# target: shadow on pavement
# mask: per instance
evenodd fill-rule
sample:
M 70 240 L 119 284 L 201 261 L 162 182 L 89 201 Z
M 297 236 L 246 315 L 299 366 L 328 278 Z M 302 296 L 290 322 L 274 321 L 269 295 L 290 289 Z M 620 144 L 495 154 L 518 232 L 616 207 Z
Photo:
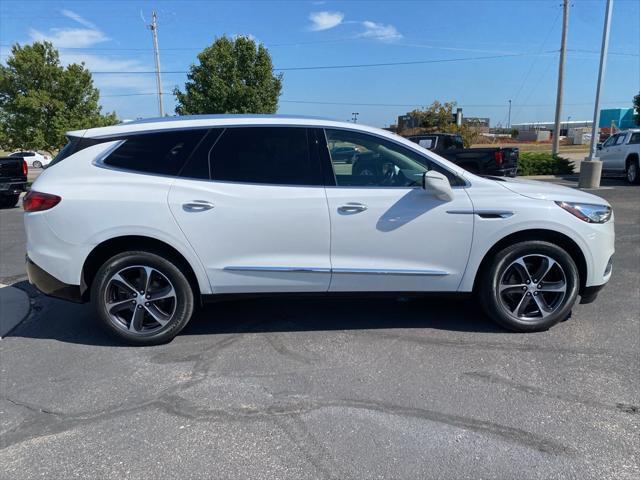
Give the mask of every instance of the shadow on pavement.
M 430 295 L 425 297 L 407 298 L 337 298 L 333 297 L 297 298 L 257 298 L 223 301 L 206 305 L 196 313 L 179 337 L 245 333 L 394 329 L 431 329 L 466 332 L 508 333 L 488 319 L 473 299 Z M 91 305 L 73 304 L 40 296 L 36 301 L 36 311 L 11 334 L 15 337 L 58 340 L 62 342 L 102 346 L 125 346 L 100 329 L 95 319 Z

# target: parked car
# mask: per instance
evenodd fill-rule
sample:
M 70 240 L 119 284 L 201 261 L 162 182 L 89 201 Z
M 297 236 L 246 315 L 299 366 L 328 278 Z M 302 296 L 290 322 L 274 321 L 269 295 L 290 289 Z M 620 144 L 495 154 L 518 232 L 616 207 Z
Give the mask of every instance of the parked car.
M 24 158 L 27 163 L 29 167 L 38 168 L 42 168 L 47 166 L 52 160 L 51 156 L 31 151 L 15 151 L 8 156 L 13 157 L 19 157 Z
M 602 162 L 602 166 L 603 172 L 622 174 L 626 175 L 628 181 L 633 184 L 640 184 L 640 129 L 632 129 L 612 135 L 602 144 L 598 146 L 598 156 Z
M 21 192 L 26 191 L 28 168 L 26 161 L 21 158 L 8 157 L 0 158 L 0 208 L 8 208 L 15 207 L 18 203 Z
M 331 158 L 335 161 L 343 161 L 348 164 L 351 164 L 357 160 L 360 152 L 357 147 L 349 146 L 339 146 L 331 149 Z
M 436 133 L 426 135 L 410 136 L 408 139 L 462 167 L 466 170 L 479 175 L 487 175 L 515 177 L 517 172 L 519 153 L 519 149 L 515 147 L 466 148 L 465 149 L 461 135 Z
M 582 191 L 540 182 L 478 177 L 422 147 L 387 131 L 352 123 L 294 117 L 226 115 L 168 118 L 69 132 L 69 143 L 35 182 L 24 201 L 29 280 L 46 294 L 81 302 L 93 301 L 100 324 L 121 339 L 136 344 L 153 344 L 170 340 L 186 325 L 199 303 L 242 295 L 332 293 L 412 293 L 439 292 L 476 293 L 487 315 L 507 328 L 524 332 L 543 330 L 566 318 L 579 294 L 583 303 L 592 302 L 613 273 L 614 229 L 612 209 L 604 199 Z M 363 153 L 352 166 L 332 158 L 328 143 L 355 146 Z M 375 161 L 381 167 L 363 173 L 357 162 Z

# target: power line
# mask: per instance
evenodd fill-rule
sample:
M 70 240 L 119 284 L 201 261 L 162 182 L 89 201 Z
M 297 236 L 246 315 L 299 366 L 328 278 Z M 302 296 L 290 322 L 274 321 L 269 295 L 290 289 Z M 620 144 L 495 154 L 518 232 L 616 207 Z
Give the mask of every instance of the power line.
M 462 57 L 446 59 L 419 60 L 415 61 L 389 62 L 358 64 L 332 65 L 307 66 L 301 67 L 292 67 L 274 68 L 275 71 L 294 71 L 317 70 L 340 69 L 365 68 L 393 66 L 411 65 L 449 63 L 464 61 L 471 61 L 510 58 L 532 55 L 541 55 L 539 54 L 521 53 L 519 54 L 510 54 L 486 56 L 468 57 Z M 148 70 L 128 71 L 119 70 L 121 71 L 92 71 L 91 74 L 154 74 L 157 72 Z M 163 74 L 185 74 L 190 72 L 185 70 L 175 70 L 171 71 L 164 71 Z M 543 55 L 557 52 L 554 50 L 541 53 Z

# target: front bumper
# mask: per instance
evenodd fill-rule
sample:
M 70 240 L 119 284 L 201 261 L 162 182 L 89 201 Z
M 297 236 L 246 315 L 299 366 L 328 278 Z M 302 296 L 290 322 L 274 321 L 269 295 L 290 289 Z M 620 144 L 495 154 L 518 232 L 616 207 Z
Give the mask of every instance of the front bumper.
M 67 284 L 54 277 L 33 262 L 27 256 L 26 261 L 26 268 L 29 280 L 39 291 L 46 295 L 53 297 L 78 303 L 83 302 L 80 286 Z

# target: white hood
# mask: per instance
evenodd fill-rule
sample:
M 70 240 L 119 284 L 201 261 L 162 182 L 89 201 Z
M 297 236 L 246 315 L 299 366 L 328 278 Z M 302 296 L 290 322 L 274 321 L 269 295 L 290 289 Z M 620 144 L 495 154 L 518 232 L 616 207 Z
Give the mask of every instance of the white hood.
M 535 199 L 557 201 L 564 201 L 604 205 L 610 205 L 607 201 L 602 198 L 592 194 L 576 189 L 540 181 L 508 178 L 503 177 L 495 183 L 513 192 L 529 198 Z

